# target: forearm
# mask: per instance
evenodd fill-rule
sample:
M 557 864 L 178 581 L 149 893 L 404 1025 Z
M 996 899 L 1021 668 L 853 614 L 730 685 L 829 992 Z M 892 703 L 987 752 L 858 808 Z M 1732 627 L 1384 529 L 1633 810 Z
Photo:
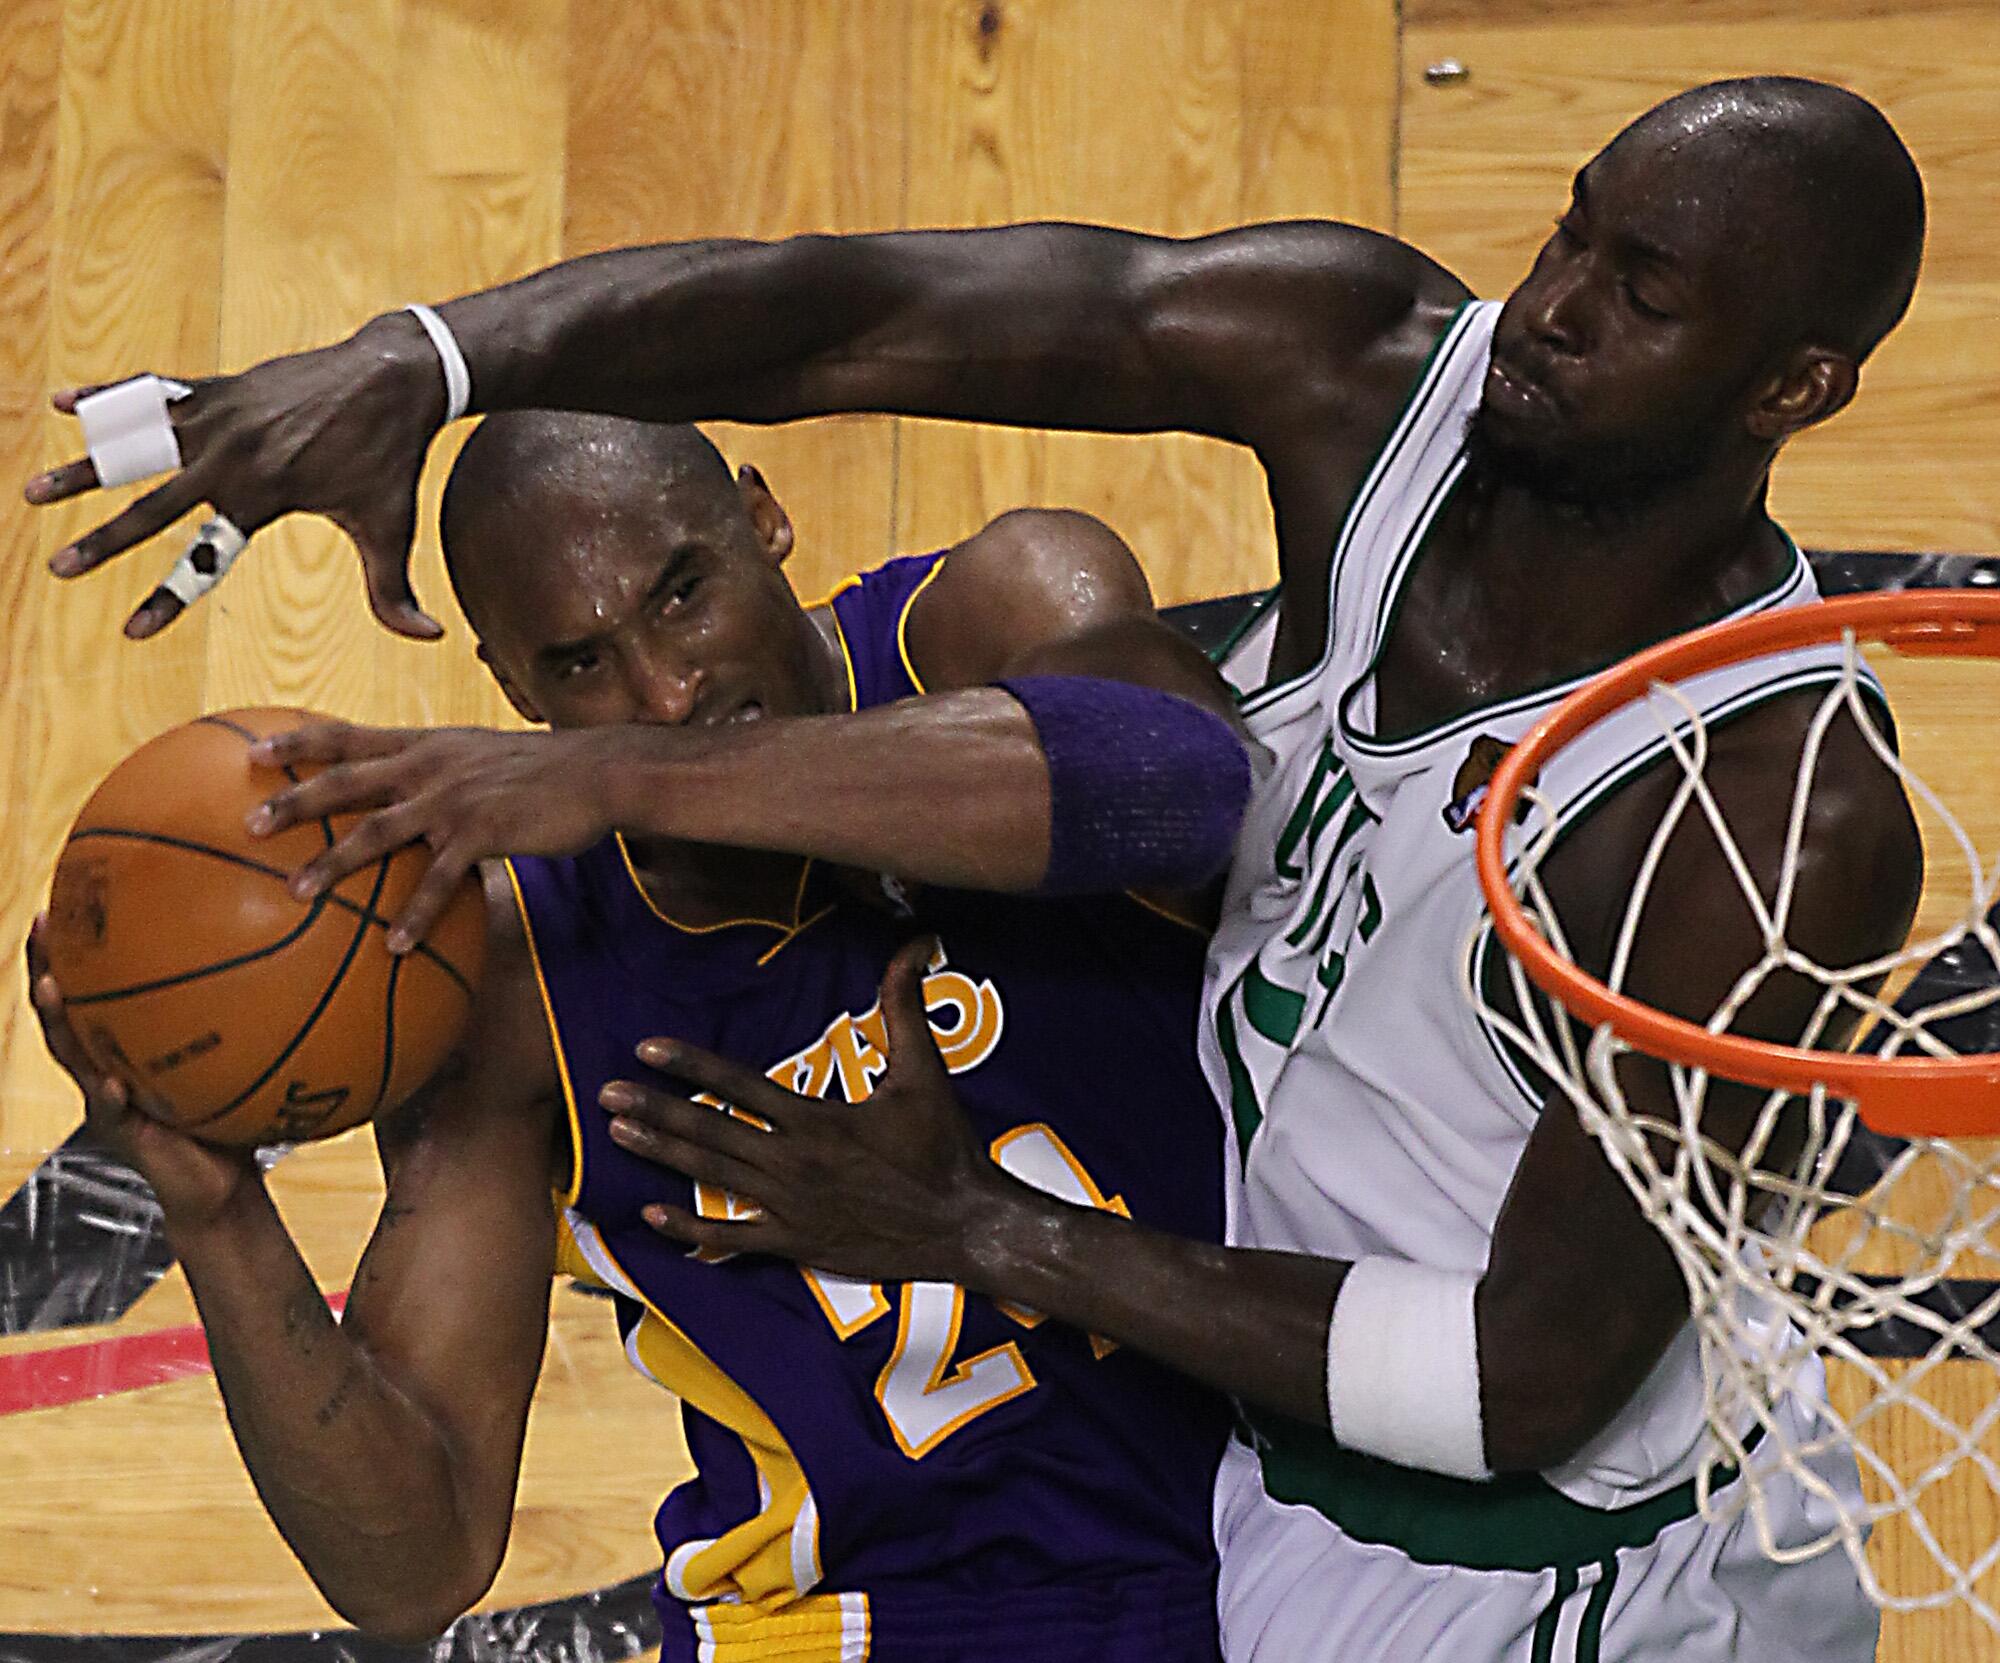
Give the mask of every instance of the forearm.
M 1156 1233 L 1113 1213 L 1068 1205 L 996 1172 L 974 1187 L 975 1200 L 959 1210 L 939 1274 L 989 1297 L 1031 1307 L 1073 1326 L 1124 1343 L 1245 1402 L 1321 1428 L 1329 1427 L 1330 1322 L 1351 1262 L 1224 1246 Z M 1620 1252 L 1579 1256 L 1570 1231 L 1544 1232 L 1545 1251 L 1524 1266 L 1522 1248 L 1535 1238 L 1517 1221 L 1474 1291 L 1463 1350 L 1441 1345 L 1448 1323 L 1431 1325 L 1440 1345 L 1418 1347 L 1429 1362 L 1463 1359 L 1465 1391 L 1476 1393 L 1477 1463 L 1495 1472 L 1540 1471 L 1568 1459 L 1623 1410 L 1686 1318 L 1685 1296 L 1668 1255 L 1641 1239 L 1621 1238 L 1579 1184 L 1573 1191 L 1571 1226 L 1584 1225 L 1583 1239 L 1619 1243 Z M 1382 1326 L 1366 1328 L 1365 1358 L 1371 1372 L 1394 1352 L 1408 1358 L 1413 1305 L 1374 1313 Z M 1427 1369 L 1405 1384 L 1415 1393 L 1443 1392 L 1442 1370 Z M 1433 1466 L 1431 1457 L 1403 1456 L 1408 1464 Z M 1621 1277 L 1606 1277 L 1606 1262 L 1619 1264 Z M 1357 1447 L 1387 1455 L 1364 1436 Z
M 1077 894 L 1198 889 L 1226 866 L 1250 788 L 1252 765 L 1241 736 L 1225 717 L 1176 695 L 1093 676 L 1012 677 L 999 685 L 910 699 L 845 716 L 767 720 L 668 732 L 642 725 L 582 741 L 579 775 L 602 782 L 604 822 L 628 833 L 802 854 L 926 883 L 973 889 Z
M 849 716 L 776 719 L 697 730 L 633 727 L 605 737 L 617 750 L 604 767 L 610 822 L 630 834 L 796 853 L 931 884 L 1005 891 L 1030 891 L 1041 879 L 1049 860 L 1049 775 L 1032 722 L 1017 701 L 999 689 L 983 688 L 887 705 Z
M 839 411 L 874 411 L 1060 426 L 1163 429 L 1189 419 L 1140 345 L 1128 274 L 1135 251 L 1153 243 L 1127 233 L 1079 225 L 1037 225 L 962 232 L 913 232 L 761 242 L 718 240 L 659 245 L 587 256 L 441 307 L 471 367 L 475 409 L 574 407 L 646 419 L 779 421 Z
M 196 1234 L 169 1232 L 196 1299 L 233 1433 L 256 1488 L 275 1524 L 334 1608 L 358 1626 L 393 1635 L 433 1632 L 483 1591 L 487 1576 L 454 1504 L 454 1478 L 445 1439 L 430 1418 L 379 1371 L 361 1340 L 334 1318 L 261 1184 L 252 1184 L 222 1217 Z
M 805 304 L 814 261 L 790 244 L 713 240 L 616 250 L 564 262 L 527 278 L 448 303 L 440 309 L 469 360 L 476 409 L 580 408 L 650 420 L 676 421 L 725 416 L 772 419 L 811 412 L 784 408 L 786 391 L 800 399 L 799 371 L 854 340 L 894 304 L 894 294 L 857 286 L 830 303 Z
M 1348 1264 L 1304 1255 L 1228 1247 L 1155 1232 L 1108 1212 L 1068 1205 L 1008 1178 L 966 1233 L 954 1279 L 977 1292 L 1040 1310 L 1059 1320 L 1131 1347 L 1247 1403 L 1322 1427 L 1327 1424 L 1326 1351 L 1329 1317 Z

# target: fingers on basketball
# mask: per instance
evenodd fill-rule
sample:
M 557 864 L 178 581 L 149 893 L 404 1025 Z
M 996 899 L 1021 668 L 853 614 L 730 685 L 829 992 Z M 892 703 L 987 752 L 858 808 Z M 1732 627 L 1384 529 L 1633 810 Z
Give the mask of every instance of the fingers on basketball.
M 484 954 L 484 906 L 476 882 L 457 892 L 420 953 L 398 956 L 387 949 L 388 925 L 422 879 L 423 854 L 409 850 L 378 860 L 312 902 L 298 902 L 287 889 L 291 870 L 336 837 L 340 821 L 311 821 L 267 840 L 250 838 L 244 819 L 268 787 L 269 775 L 252 767 L 246 752 L 261 735 L 298 722 L 298 712 L 257 710 L 207 717 L 155 739 L 120 766 L 85 806 L 57 867 L 46 946 L 78 1043 L 97 1066 L 130 1080 L 163 1106 L 162 1117 L 208 1141 L 234 1145 L 302 1141 L 348 1129 L 401 1102 L 441 1064 L 463 1030 Z

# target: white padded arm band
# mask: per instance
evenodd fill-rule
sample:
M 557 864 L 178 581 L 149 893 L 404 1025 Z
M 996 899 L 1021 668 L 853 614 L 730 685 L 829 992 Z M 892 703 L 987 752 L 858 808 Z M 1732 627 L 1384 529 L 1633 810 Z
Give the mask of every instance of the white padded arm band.
M 1328 1330 L 1327 1389 L 1331 1429 L 1338 1444 L 1405 1466 L 1476 1480 L 1492 1476 L 1485 1461 L 1474 1309 L 1477 1274 L 1439 1270 L 1385 1257 L 1355 1261 L 1338 1292 Z
M 439 356 L 447 390 L 447 423 L 459 419 L 470 408 L 471 380 L 469 366 L 453 333 L 439 314 L 427 305 L 412 302 L 404 308 L 414 315 L 423 327 Z

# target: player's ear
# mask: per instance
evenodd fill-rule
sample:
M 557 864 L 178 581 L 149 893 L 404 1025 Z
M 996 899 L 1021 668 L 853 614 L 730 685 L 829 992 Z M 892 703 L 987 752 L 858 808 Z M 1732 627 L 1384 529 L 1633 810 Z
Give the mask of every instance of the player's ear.
M 775 567 L 782 566 L 794 547 L 794 531 L 788 515 L 772 493 L 759 471 L 753 465 L 744 464 L 737 471 L 737 484 L 744 506 L 769 561 Z
M 547 725 L 546 719 L 525 693 L 513 681 L 481 642 L 476 649 L 478 657 L 492 675 L 512 708 L 525 720 L 538 725 Z
M 1851 356 L 1819 347 L 1804 347 L 1792 357 L 1781 374 L 1768 384 L 1749 414 L 1748 426 L 1756 438 L 1779 442 L 1828 419 L 1846 407 L 1858 388 L 1858 369 Z

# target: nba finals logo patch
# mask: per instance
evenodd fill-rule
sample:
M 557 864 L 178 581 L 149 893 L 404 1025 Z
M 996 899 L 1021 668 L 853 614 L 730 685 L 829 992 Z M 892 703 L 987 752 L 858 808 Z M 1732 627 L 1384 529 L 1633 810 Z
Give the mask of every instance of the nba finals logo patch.
M 1472 828 L 1484 803 L 1491 777 L 1512 746 L 1487 734 L 1473 740 L 1454 777 L 1451 800 L 1442 809 L 1443 818 L 1453 833 L 1464 833 Z M 1525 798 L 1517 806 L 1513 818 L 1517 824 L 1524 820 L 1528 804 Z

